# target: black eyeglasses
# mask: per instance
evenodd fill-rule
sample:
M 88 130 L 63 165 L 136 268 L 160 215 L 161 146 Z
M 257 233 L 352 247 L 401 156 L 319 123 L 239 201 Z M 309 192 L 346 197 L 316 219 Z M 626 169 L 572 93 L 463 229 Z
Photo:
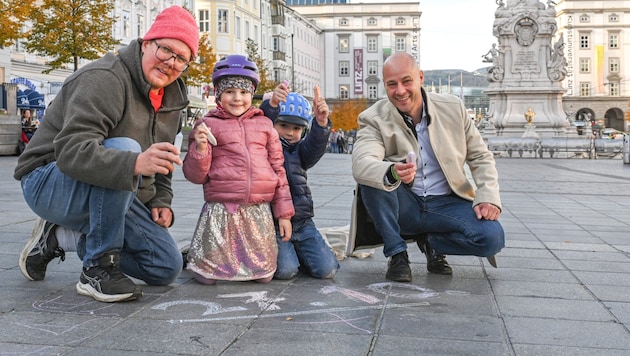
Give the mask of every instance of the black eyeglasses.
M 170 48 L 160 45 L 154 40 L 156 47 L 155 55 L 160 61 L 167 62 L 174 58 L 173 67 L 176 71 L 183 72 L 189 67 L 190 63 L 182 56 L 172 51 Z

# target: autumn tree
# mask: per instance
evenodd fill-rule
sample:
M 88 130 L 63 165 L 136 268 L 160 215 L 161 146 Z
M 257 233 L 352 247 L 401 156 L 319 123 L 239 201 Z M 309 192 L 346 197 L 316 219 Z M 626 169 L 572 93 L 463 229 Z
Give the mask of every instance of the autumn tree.
M 363 99 L 355 99 L 351 100 L 347 100 L 341 101 L 332 105 L 330 117 L 332 122 L 332 128 L 341 129 L 345 131 L 358 129 L 358 123 L 357 119 L 359 114 L 363 111 L 368 108 L 369 104 L 367 100 Z
M 202 86 L 212 82 L 212 74 L 217 58 L 207 32 L 203 32 L 200 37 L 198 53 L 197 59 L 193 62 L 191 64 L 187 71 L 185 79 L 187 85 L 194 86 Z
M 114 2 L 110 0 L 40 0 L 40 5 L 34 9 L 31 18 L 33 22 L 33 27 L 27 34 L 26 51 L 52 57 L 53 59 L 45 63 L 51 67 L 41 73 L 48 73 L 69 63 L 74 64 L 74 71 L 78 70 L 79 59 L 96 60 L 120 42 L 111 35 L 115 20 L 113 16 Z
M 0 0 L 0 47 L 7 47 L 13 45 L 17 39 L 23 37 L 22 31 L 22 27 L 29 18 L 30 14 L 34 7 L 35 0 Z
M 251 39 L 246 40 L 246 49 L 247 55 L 251 61 L 253 61 L 257 66 L 259 71 L 260 81 L 256 92 L 262 94 L 268 91 L 272 90 L 279 84 L 271 79 L 268 67 L 264 60 L 259 53 L 259 51 L 257 43 Z

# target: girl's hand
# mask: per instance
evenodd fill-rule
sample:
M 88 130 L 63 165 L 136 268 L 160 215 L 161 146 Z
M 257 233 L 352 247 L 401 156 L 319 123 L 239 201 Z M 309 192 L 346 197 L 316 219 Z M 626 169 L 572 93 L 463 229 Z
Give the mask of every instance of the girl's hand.
M 209 143 L 216 147 L 217 142 L 209 127 L 203 122 L 198 125 L 195 129 L 194 137 L 196 142 L 197 148 L 196 146 L 198 152 L 201 153 L 205 152 L 207 149 L 207 144 Z

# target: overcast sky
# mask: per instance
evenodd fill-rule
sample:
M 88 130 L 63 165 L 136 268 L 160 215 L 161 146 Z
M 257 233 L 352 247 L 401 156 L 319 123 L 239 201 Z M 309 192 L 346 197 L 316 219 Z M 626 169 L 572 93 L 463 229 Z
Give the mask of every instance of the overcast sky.
M 481 56 L 487 53 L 496 39 L 492 34 L 492 27 L 494 20 L 494 13 L 497 7 L 496 0 L 420 0 L 420 10 L 422 14 L 420 20 L 421 29 L 420 34 L 420 63 L 423 70 L 450 69 L 460 69 L 471 71 L 490 65 L 481 61 Z M 388 2 L 387 0 L 348 0 L 352 3 L 379 3 Z M 418 2 L 418 0 L 391 0 L 391 2 Z
M 494 13 L 497 7 L 495 0 L 420 0 L 420 9 L 422 13 L 420 20 L 421 29 L 420 34 L 420 58 L 422 70 L 447 69 L 461 69 L 472 71 L 490 65 L 481 61 L 481 56 L 485 54 L 497 40 L 492 34 L 492 28 L 494 20 Z

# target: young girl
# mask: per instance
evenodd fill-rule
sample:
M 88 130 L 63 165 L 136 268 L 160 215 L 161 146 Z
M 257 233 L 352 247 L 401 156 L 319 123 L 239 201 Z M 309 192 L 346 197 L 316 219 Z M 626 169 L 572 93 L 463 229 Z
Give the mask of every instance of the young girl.
M 279 137 L 270 120 L 264 116 L 261 110 L 251 106 L 254 91 L 259 82 L 258 67 L 242 55 L 229 55 L 216 63 L 212 77 L 218 106 L 198 122 L 189 137 L 189 149 L 183 164 L 184 176 L 193 183 L 203 184 L 205 202 L 188 253 L 188 267 L 201 284 L 214 284 L 216 280 L 230 280 L 235 281 L 254 280 L 265 283 L 272 279 L 277 265 L 277 246 L 273 218 L 278 219 L 280 232 L 285 241 L 290 239 L 292 231 L 290 219 L 295 214 L 283 162 L 283 152 Z

